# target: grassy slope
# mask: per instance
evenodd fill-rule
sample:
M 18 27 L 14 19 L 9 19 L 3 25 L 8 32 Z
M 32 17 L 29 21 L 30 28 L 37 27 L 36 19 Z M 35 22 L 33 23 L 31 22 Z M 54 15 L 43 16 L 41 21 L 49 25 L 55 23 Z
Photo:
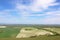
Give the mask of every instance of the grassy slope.
M 60 36 L 40 36 L 32 38 L 25 38 L 17 39 L 15 38 L 18 33 L 19 33 L 20 29 L 18 28 L 8 28 L 4 29 L 0 29 L 0 30 L 4 30 L 3 33 L 0 33 L 0 40 L 60 40 Z M 60 28 L 56 29 L 54 30 L 58 32 L 59 32 L 60 31 Z M 59 31 L 58 31 L 58 30 L 59 30 Z
M 2 32 L 0 32 L 0 38 L 4 38 L 13 37 L 17 37 L 15 36 L 19 33 L 20 29 L 14 28 L 6 28 L 4 29 L 0 29 L 0 31 L 4 31 Z
M 56 32 L 60 34 L 60 28 L 46 28 L 44 29 L 50 30 L 54 32 Z
M 31 38 L 23 38 L 19 39 L 13 38 L 0 38 L 0 40 L 60 40 L 60 36 L 37 36 L 39 37 Z

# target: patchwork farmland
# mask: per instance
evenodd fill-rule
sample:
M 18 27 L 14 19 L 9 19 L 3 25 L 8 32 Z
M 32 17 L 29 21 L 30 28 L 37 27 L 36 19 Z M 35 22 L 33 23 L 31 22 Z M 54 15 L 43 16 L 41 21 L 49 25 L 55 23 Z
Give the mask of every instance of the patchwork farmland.
M 18 25 L 17 27 L 16 25 L 8 25 L 8 26 L 6 26 L 5 28 L 0 28 L 0 40 L 57 40 L 57 39 L 60 40 L 60 27 L 59 26 L 56 27 L 56 26 L 54 26 L 53 27 L 49 25 L 48 27 L 46 27 L 47 25 L 46 26 L 44 25 L 43 26 L 40 26 L 40 25 Z M 28 35 L 26 36 L 26 35 Z M 44 26 L 45 26 L 45 27 Z M 25 35 L 25 36 L 24 35 Z

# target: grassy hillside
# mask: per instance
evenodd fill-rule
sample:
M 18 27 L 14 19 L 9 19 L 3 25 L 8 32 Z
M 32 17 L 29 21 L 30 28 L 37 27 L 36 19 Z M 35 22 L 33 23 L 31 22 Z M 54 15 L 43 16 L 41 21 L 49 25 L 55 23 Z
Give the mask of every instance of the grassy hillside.
M 0 40 L 60 40 L 60 36 L 37 36 L 39 37 L 29 38 L 22 38 L 18 39 L 14 38 L 0 38 Z
M 21 28 L 23 27 L 27 27 L 26 26 L 18 27 L 14 26 L 16 27 L 11 27 L 13 26 L 5 28 L 0 28 L 0 40 L 60 40 L 60 35 L 50 36 L 48 36 L 44 35 L 46 36 L 41 36 L 28 38 L 21 38 L 17 39 L 16 37 L 18 33 L 19 33 Z M 51 31 L 54 30 L 52 31 L 60 34 L 60 27 L 56 28 L 58 27 L 52 27 L 54 28 L 46 29 Z M 39 29 L 41 29 L 40 26 Z M 33 27 L 35 27 L 34 25 Z M 36 28 L 38 28 L 37 26 Z M 30 27 L 30 26 L 29 25 L 29 27 Z M 44 26 L 44 28 L 45 28 L 45 27 Z
M 0 28 L 0 38 L 5 38 L 14 37 L 19 33 L 20 29 L 18 28 Z

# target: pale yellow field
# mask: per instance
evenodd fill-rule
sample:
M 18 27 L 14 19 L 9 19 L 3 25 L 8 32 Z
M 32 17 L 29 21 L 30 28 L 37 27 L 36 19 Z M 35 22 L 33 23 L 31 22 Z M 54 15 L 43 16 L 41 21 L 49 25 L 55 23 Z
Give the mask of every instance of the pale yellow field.
M 23 28 L 19 31 L 21 32 L 15 37 L 18 38 L 25 38 L 33 36 L 45 35 L 47 34 L 51 35 L 55 35 L 53 33 L 45 30 L 34 28 L 32 28 L 28 27 L 30 28 L 26 27 L 28 28 Z M 26 29 L 26 30 L 25 31 L 25 29 Z
M 60 34 L 60 28 L 43 28 L 49 30 L 56 32 Z

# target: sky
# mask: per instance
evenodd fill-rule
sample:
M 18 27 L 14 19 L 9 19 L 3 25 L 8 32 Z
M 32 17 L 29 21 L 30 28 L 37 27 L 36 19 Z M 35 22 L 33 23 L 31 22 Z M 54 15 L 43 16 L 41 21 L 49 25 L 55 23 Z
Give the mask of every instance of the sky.
M 60 24 L 60 0 L 0 0 L 0 24 Z

